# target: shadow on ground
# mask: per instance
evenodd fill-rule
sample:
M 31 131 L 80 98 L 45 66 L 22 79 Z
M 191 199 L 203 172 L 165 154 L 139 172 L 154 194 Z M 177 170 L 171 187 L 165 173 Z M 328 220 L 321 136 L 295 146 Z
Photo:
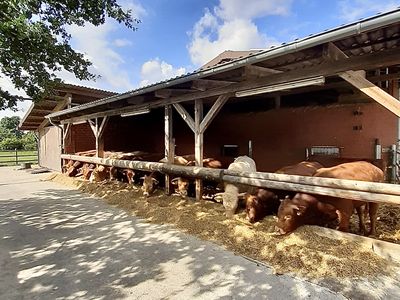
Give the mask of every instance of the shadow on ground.
M 210 243 L 179 232 L 168 226 L 145 223 L 118 208 L 110 206 L 97 198 L 90 198 L 75 190 L 48 188 L 22 198 L 0 200 L 0 293 L 3 299 L 77 299 L 118 299 L 130 297 L 134 298 L 157 299 L 165 298 L 186 299 L 194 298 L 221 299 L 241 298 L 252 299 L 268 298 L 272 299 L 309 298 L 321 297 L 328 299 L 342 298 L 323 287 L 284 275 L 280 276 L 273 275 L 270 269 L 256 264 Z M 371 294 L 370 287 L 362 288 L 363 283 L 355 280 L 354 286 L 342 285 L 337 281 L 332 282 L 326 281 L 321 283 L 354 299 L 377 298 L 393 298 L 398 290 L 392 281 L 377 280 L 375 292 Z

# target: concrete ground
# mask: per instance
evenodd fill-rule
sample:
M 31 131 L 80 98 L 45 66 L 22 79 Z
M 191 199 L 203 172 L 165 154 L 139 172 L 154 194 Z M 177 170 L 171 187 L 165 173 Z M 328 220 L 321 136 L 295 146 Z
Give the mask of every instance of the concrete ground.
M 213 244 L 179 232 L 167 226 L 149 224 L 101 201 L 54 182 L 40 181 L 49 174 L 33 175 L 25 171 L 19 171 L 3 166 L 0 170 L 0 299 L 221 299 L 340 299 L 344 299 L 343 295 L 332 290 L 303 280 L 284 275 L 273 275 L 271 269 L 246 259 Z

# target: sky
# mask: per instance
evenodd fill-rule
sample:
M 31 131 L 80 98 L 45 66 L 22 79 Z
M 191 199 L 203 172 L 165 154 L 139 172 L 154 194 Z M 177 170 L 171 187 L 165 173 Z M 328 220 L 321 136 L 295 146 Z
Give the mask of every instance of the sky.
M 79 81 L 72 74 L 65 71 L 58 74 L 65 82 L 118 92 L 124 92 L 190 72 L 195 70 L 225 50 L 239 50 L 262 49 L 299 38 L 382 12 L 390 10 L 400 6 L 400 0 L 377 1 L 373 0 L 340 0 L 334 1 L 304 0 L 147 0 L 117 0 L 123 7 L 132 9 L 134 16 L 141 20 L 137 31 L 130 30 L 110 19 L 102 26 L 97 27 L 87 24 L 83 27 L 71 26 L 66 29 L 72 34 L 71 44 L 74 49 L 83 53 L 93 64 L 90 71 L 102 77 L 95 82 Z M 23 116 L 30 105 L 29 100 L 18 105 L 19 112 L 0 111 L 0 117 L 15 115 Z M 14 94 L 25 95 L 22 91 L 15 90 L 11 82 L 0 74 L 0 85 Z

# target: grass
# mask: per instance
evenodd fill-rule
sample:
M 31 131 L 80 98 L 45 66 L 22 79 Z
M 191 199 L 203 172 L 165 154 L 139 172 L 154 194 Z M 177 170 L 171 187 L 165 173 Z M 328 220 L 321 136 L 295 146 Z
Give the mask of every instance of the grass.
M 16 165 L 16 162 L 15 151 L 6 151 L 0 150 L 0 166 L 7 166 Z M 22 162 L 37 162 L 37 151 L 26 151 L 20 150 L 22 151 L 17 151 L 18 159 L 18 164 Z

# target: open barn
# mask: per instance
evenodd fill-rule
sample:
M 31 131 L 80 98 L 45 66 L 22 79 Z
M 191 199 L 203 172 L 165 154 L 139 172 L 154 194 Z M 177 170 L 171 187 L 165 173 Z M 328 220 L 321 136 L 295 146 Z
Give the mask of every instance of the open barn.
M 400 24 L 398 20 L 399 10 L 388 13 L 376 16 L 265 50 L 235 52 L 226 51 L 195 72 L 135 90 L 72 107 L 47 115 L 47 120 L 64 127 L 64 140 L 68 137 L 71 130 L 83 123 L 90 124 L 93 131 L 93 143 L 100 158 L 104 151 L 130 151 L 134 150 L 164 152 L 170 162 L 174 154 L 196 153 L 197 166 L 201 166 L 204 155 L 230 162 L 236 155 L 251 155 L 257 163 L 257 170 L 270 172 L 282 167 L 305 159 L 311 154 L 326 154 L 347 159 L 384 159 L 388 179 L 391 171 L 389 148 L 398 141 L 399 91 L 399 62 Z M 72 154 L 78 150 L 65 142 L 64 153 Z
M 71 177 L 84 174 L 79 168 L 107 171 L 110 176 L 88 181 L 58 174 L 52 174 L 50 180 L 77 187 L 81 191 L 94 195 L 152 223 L 169 224 L 198 237 L 218 243 L 235 252 L 273 266 L 277 274 L 292 273 L 315 279 L 373 277 L 377 275 L 393 276 L 392 270 L 400 260 L 400 188 L 398 184 L 398 168 L 397 147 L 400 135 L 399 79 L 400 75 L 400 8 L 268 49 L 243 51 L 225 51 L 194 72 L 127 92 L 100 97 L 104 91 L 88 90 L 79 105 L 56 106 L 45 118 L 42 130 L 57 130 L 58 136 L 52 139 L 62 146 L 54 160 L 57 171 L 62 165 Z M 328 202 L 323 202 L 327 217 L 333 216 L 331 224 L 312 223 L 297 230 L 285 231 L 276 229 L 280 217 L 269 215 L 259 222 L 249 221 L 247 209 L 236 204 L 236 215 L 230 215 L 223 199 L 223 206 L 217 201 L 205 201 L 205 182 L 219 182 L 227 190 L 228 184 L 234 185 L 237 202 L 241 193 L 239 186 L 290 192 L 292 196 L 275 197 L 279 204 L 306 195 L 313 195 L 338 200 L 348 200 L 351 220 L 341 228 L 344 211 Z M 124 172 L 128 170 L 148 175 L 158 173 L 166 182 L 164 191 L 159 190 L 150 197 L 144 195 L 139 185 L 111 180 L 112 168 Z M 318 171 L 344 163 L 367 161 L 372 175 L 365 180 L 354 168 L 350 177 L 318 176 Z M 174 192 L 169 182 L 178 175 L 195 183 L 195 202 L 169 196 Z M 321 164 L 312 175 L 281 173 L 282 167 L 292 166 L 300 162 Z M 230 164 L 239 157 L 254 159 L 256 168 L 249 170 L 230 169 Z M 361 217 L 369 213 L 369 233 L 361 230 Z M 206 168 L 204 158 L 213 158 L 221 164 L 216 168 Z M 183 165 L 174 164 L 177 156 L 186 157 Z M 26 125 L 30 112 L 21 124 Z M 88 97 L 95 91 L 99 97 Z M 360 220 L 355 220 L 355 209 Z M 352 205 L 358 201 L 361 206 Z
M 73 107 L 105 97 L 115 95 L 115 93 L 86 87 L 68 84 L 61 84 L 56 87 L 53 94 L 44 99 L 39 102 L 32 103 L 25 115 L 21 120 L 19 126 L 21 130 L 36 131 L 38 139 L 39 165 L 52 170 L 61 171 L 61 163 L 60 156 L 62 152 L 67 153 L 74 153 L 91 149 L 95 147 L 95 139 L 88 124 L 75 125 L 73 129 L 68 135 L 63 136 L 62 128 L 56 124 L 52 124 L 45 116 L 50 113 Z

